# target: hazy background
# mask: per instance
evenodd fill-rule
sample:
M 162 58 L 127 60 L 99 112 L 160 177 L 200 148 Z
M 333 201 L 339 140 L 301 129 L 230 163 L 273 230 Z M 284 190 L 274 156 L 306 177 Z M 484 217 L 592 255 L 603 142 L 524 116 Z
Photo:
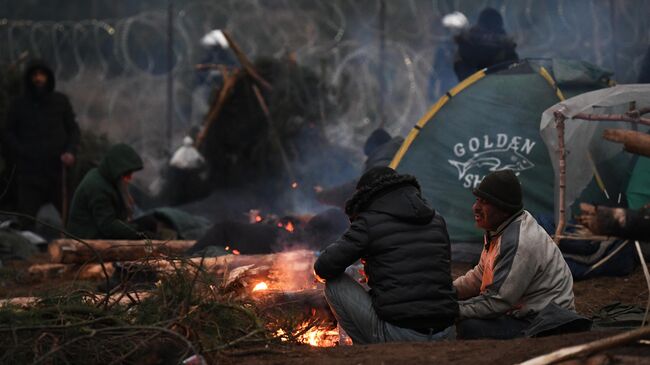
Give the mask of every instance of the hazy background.
M 339 101 L 336 115 L 328 117 L 328 134 L 333 142 L 358 149 L 369 132 L 378 125 L 379 77 L 380 1 L 338 0 L 283 0 L 271 1 L 239 0 L 225 1 L 177 0 L 173 2 L 174 61 L 171 70 L 167 64 L 167 1 L 157 0 L 123 1 L 105 0 L 0 0 L 0 64 L 14 62 L 23 51 L 47 59 L 55 69 L 59 89 L 71 97 L 81 127 L 106 133 L 111 140 L 130 143 L 145 155 L 150 165 L 161 164 L 193 125 L 200 123 L 202 117 L 196 113 L 197 100 L 192 100 L 199 76 L 193 66 L 204 59 L 205 51 L 198 42 L 204 33 L 217 28 L 228 30 L 249 56 L 295 57 L 298 63 L 312 69 L 332 88 L 329 97 Z M 519 57 L 559 57 L 581 59 L 614 71 L 618 83 L 635 83 L 650 37 L 650 0 L 522 0 L 484 1 L 386 0 L 385 51 L 383 77 L 385 81 L 385 126 L 390 132 L 405 134 L 446 88 L 442 80 L 452 78 L 450 66 L 440 65 L 433 72 L 436 52 L 449 46 L 450 36 L 440 24 L 441 17 L 453 11 L 461 11 L 474 23 L 480 10 L 487 6 L 498 8 L 504 16 L 506 31 L 517 40 Z M 169 72 L 174 76 L 173 140 L 168 142 L 166 134 L 166 79 Z

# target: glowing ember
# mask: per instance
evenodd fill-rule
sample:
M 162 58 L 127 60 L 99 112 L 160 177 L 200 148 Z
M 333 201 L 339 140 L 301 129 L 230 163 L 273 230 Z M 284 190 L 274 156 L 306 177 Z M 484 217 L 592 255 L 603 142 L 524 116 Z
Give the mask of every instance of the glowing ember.
M 256 215 L 255 218 L 255 222 L 259 222 L 258 223 L 262 221 L 263 219 L 260 215 Z
M 268 286 L 265 282 L 261 282 L 256 285 L 255 286 L 252 291 L 254 292 L 257 291 L 267 290 L 268 288 Z
M 289 232 L 294 232 L 295 227 L 294 226 L 290 220 L 285 226 L 284 228 Z
M 316 347 L 331 347 L 336 346 L 339 339 L 339 332 L 335 329 L 325 329 L 317 327 L 312 327 L 297 339 L 301 342 Z
M 296 338 L 298 342 L 316 347 L 333 347 L 337 345 L 339 341 L 339 333 L 337 329 L 332 329 L 321 327 L 314 326 Z M 279 329 L 276 331 L 276 335 L 282 342 L 288 341 L 289 337 L 283 329 Z M 310 325 L 306 322 L 299 326 L 294 333 L 294 335 L 303 331 L 305 327 Z
M 239 255 L 240 253 L 240 251 L 236 249 L 233 249 L 232 252 L 234 255 Z
M 298 187 L 298 183 L 297 182 L 293 182 L 291 185 L 292 189 L 296 189 Z

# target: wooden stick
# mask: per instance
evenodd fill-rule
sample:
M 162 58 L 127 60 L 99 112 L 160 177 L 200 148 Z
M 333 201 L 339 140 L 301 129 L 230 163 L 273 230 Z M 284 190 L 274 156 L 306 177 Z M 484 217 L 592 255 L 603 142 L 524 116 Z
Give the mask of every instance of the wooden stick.
M 266 118 L 270 130 L 271 136 L 278 148 L 280 153 L 283 164 L 292 183 L 296 182 L 295 176 L 291 167 L 288 156 L 285 149 L 281 139 L 273 122 L 270 111 L 266 103 L 264 98 L 259 89 L 255 84 L 252 87 L 258 102 Z
M 195 143 L 195 148 L 199 149 L 207 135 L 210 128 L 216 122 L 238 79 L 240 72 L 239 70 L 235 70 L 232 75 L 228 73 L 225 67 L 222 70 L 224 82 L 219 92 L 215 103 L 211 106 L 210 110 L 204 120 L 203 126 L 201 130 L 198 134 Z
M 228 32 L 224 31 L 223 30 L 223 34 L 227 41 L 230 47 L 233 51 L 239 62 L 249 75 L 256 81 L 261 85 L 268 90 L 272 90 L 273 88 L 270 83 L 263 78 L 259 74 L 255 69 L 252 63 L 248 59 L 244 53 L 238 45 L 233 39 Z
M 579 113 L 573 116 L 572 119 L 578 119 L 592 121 L 615 122 L 625 122 L 636 123 L 650 126 L 650 119 L 641 117 L 636 117 L 630 116 L 632 112 L 628 112 L 624 115 L 616 114 L 595 114 Z
M 640 246 L 639 241 L 635 241 L 635 245 L 643 270 L 649 292 L 648 295 L 648 301 L 647 303 L 643 321 L 642 322 L 642 327 L 646 325 L 648 318 L 648 314 L 650 310 L 650 273 L 646 264 L 644 256 Z
M 563 114 L 559 112 L 554 113 L 558 138 L 559 171 L 559 215 L 555 235 L 555 243 L 559 245 L 560 237 L 563 233 L 566 223 L 566 219 L 565 215 L 566 207 L 565 195 L 566 187 L 566 154 L 564 137 L 564 133 L 565 123 L 564 125 L 565 118 Z
M 610 141 L 624 144 L 624 149 L 628 152 L 643 156 L 650 157 L 650 135 L 635 131 L 619 129 L 605 129 L 603 133 L 603 138 Z
M 650 336 L 650 327 L 641 327 L 641 328 L 614 336 L 595 341 L 589 343 L 560 349 L 551 353 L 537 357 L 521 363 L 518 365 L 547 365 L 575 358 L 589 355 L 600 351 L 609 349 L 637 341 Z
M 174 254 L 182 254 L 197 242 L 193 240 L 152 241 L 138 240 L 90 240 L 86 241 L 87 245 L 82 244 L 75 240 L 69 239 L 59 239 L 51 242 L 48 247 L 48 251 L 50 255 L 50 261 L 54 263 L 79 264 L 97 261 L 97 255 L 88 246 L 90 246 L 99 253 L 104 261 L 132 261 L 151 256 L 168 256 Z

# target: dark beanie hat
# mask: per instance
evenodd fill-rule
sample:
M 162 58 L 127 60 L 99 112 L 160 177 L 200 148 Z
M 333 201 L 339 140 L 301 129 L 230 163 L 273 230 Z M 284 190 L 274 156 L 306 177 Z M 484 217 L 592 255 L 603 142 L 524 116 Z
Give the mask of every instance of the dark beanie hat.
M 474 195 L 484 199 L 495 206 L 509 213 L 515 213 L 523 208 L 521 184 L 515 174 L 512 170 L 502 170 L 491 173 L 484 178 L 478 187 L 473 190 Z
M 503 19 L 500 13 L 496 9 L 489 7 L 487 7 L 480 12 L 478 19 L 478 25 L 482 28 L 495 33 L 505 33 Z
M 364 147 L 364 152 L 367 157 L 377 148 L 391 140 L 390 134 L 382 128 L 379 128 L 373 131 L 366 141 Z

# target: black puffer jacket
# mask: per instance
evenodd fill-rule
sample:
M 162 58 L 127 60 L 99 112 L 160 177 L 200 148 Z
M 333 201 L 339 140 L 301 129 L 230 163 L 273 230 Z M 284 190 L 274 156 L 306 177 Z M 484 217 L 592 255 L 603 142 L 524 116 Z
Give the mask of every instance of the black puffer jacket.
M 419 186 L 413 177 L 397 175 L 386 177 L 372 186 L 358 191 L 348 204 L 346 211 L 352 218 L 352 225 L 341 238 L 323 251 L 315 264 L 315 272 L 325 280 L 342 274 L 347 267 L 362 257 L 366 262 L 365 267 L 374 308 L 381 319 L 397 326 L 414 329 L 434 328 L 437 332 L 453 324 L 458 314 L 457 296 L 452 284 L 450 269 L 450 243 L 444 219 L 426 204 L 420 195 Z
M 7 118 L 7 124 L 3 139 L 16 166 L 17 172 L 21 175 L 50 176 L 61 172 L 61 163 L 60 156 L 65 152 L 75 153 L 80 139 L 80 133 L 71 104 L 65 95 L 55 91 L 55 79 L 54 74 L 48 66 L 39 61 L 34 61 L 26 69 L 23 77 L 25 86 L 24 94 L 16 98 L 9 107 Z M 32 74 L 38 69 L 42 70 L 49 76 L 45 91 L 39 94 L 34 88 L 31 80 Z

